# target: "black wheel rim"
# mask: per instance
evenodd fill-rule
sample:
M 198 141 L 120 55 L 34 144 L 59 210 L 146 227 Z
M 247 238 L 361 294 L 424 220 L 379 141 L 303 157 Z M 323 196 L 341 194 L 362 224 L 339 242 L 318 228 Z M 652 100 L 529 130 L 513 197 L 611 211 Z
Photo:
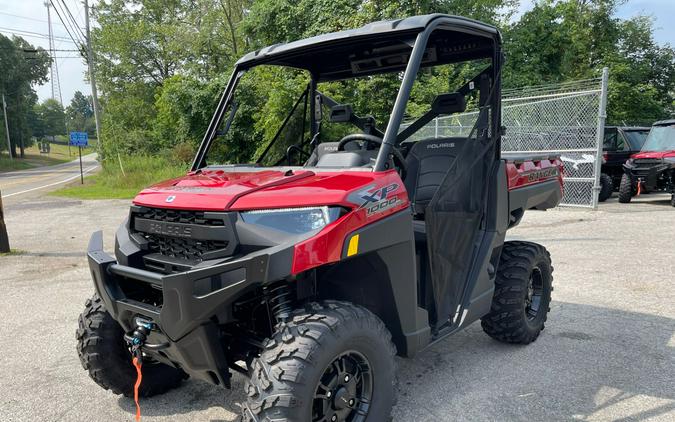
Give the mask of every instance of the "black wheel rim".
M 527 287 L 525 302 L 525 313 L 529 321 L 533 320 L 538 316 L 541 305 L 544 287 L 543 276 L 541 270 L 536 266 L 531 273 L 530 276 Z
M 312 413 L 312 422 L 361 422 L 365 420 L 372 401 L 373 385 L 373 379 L 370 364 L 364 355 L 355 351 L 348 351 L 339 355 L 328 365 L 320 379 L 314 394 Z

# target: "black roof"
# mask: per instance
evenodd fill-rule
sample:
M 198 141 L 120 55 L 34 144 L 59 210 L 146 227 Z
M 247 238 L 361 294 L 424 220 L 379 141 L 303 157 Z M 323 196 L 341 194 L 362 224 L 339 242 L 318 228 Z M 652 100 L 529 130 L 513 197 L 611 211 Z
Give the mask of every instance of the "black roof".
M 246 54 L 237 62 L 237 66 L 243 69 L 260 64 L 272 64 L 288 66 L 308 70 L 317 76 L 319 80 L 330 80 L 403 69 L 407 61 L 407 55 L 411 49 L 416 35 L 432 24 L 438 24 L 440 29 L 454 32 L 450 38 L 447 33 L 442 37 L 433 32 L 429 45 L 442 39 L 442 44 L 438 44 L 437 53 L 426 61 L 436 64 L 478 58 L 489 57 L 494 46 L 501 43 L 501 35 L 496 27 L 468 18 L 439 14 L 430 14 L 394 20 L 373 22 L 359 28 L 325 34 L 282 44 L 273 45 Z

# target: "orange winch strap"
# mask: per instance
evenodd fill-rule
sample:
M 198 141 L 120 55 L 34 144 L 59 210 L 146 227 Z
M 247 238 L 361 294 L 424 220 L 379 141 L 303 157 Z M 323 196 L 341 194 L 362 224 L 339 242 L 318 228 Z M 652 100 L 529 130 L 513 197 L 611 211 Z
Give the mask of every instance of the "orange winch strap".
M 136 382 L 134 386 L 134 398 L 136 406 L 136 414 L 135 418 L 137 422 L 141 420 L 141 414 L 139 400 L 139 388 L 141 384 L 142 380 L 141 364 L 138 358 L 134 357 L 132 362 L 136 369 L 137 373 L 137 378 Z

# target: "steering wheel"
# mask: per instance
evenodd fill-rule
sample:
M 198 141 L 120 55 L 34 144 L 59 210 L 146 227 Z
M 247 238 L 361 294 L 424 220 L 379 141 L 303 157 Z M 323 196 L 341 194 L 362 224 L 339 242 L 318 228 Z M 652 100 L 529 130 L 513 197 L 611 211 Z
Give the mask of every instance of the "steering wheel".
M 372 143 L 381 147 L 383 143 L 382 139 L 376 136 L 368 134 L 350 134 L 341 139 L 338 144 L 337 151 L 344 151 L 345 145 L 352 142 L 359 141 L 364 141 L 368 144 Z M 399 170 L 399 174 L 402 179 L 404 179 L 407 172 L 407 167 L 405 159 L 400 151 L 396 146 L 392 146 L 392 154 L 394 159 L 395 165 Z

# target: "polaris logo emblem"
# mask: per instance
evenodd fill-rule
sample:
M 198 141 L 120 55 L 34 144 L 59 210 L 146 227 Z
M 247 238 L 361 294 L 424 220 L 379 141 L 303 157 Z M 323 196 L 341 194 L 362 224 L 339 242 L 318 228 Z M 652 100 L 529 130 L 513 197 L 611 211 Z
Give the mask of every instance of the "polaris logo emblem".
M 168 196 L 165 200 L 166 203 L 170 203 L 174 201 L 176 197 L 175 195 L 172 195 Z
M 449 148 L 453 148 L 455 147 L 455 143 L 442 143 L 438 144 L 430 144 L 425 148 L 430 149 Z
M 178 223 L 179 224 L 170 224 L 165 222 L 153 221 L 148 224 L 147 231 L 150 233 L 172 236 L 177 237 L 192 237 L 192 228 L 191 226 Z

